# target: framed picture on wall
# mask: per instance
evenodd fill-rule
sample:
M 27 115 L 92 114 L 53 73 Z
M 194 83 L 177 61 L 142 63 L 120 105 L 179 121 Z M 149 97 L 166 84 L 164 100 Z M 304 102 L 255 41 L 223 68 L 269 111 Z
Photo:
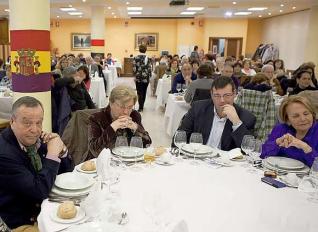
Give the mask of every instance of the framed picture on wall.
M 71 33 L 71 50 L 90 50 L 91 44 L 91 35 L 88 33 Z
M 136 33 L 135 36 L 135 50 L 137 50 L 139 49 L 139 45 L 143 44 L 147 45 L 147 50 L 150 51 L 157 51 L 158 49 L 158 33 Z

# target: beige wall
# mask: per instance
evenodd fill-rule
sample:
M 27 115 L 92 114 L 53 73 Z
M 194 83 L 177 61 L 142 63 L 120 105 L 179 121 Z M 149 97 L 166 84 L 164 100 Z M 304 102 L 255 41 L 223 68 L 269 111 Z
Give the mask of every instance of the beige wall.
M 257 29 L 255 22 L 249 28 L 249 21 L 245 19 L 167 19 L 105 19 L 105 52 L 109 52 L 113 53 L 115 57 L 121 60 L 131 54 L 135 55 L 139 53 L 134 48 L 135 33 L 148 32 L 154 32 L 159 33 L 158 51 L 150 51 L 146 53 L 149 55 L 159 55 L 160 50 L 167 50 L 173 54 L 177 52 L 178 46 L 183 45 L 197 45 L 207 53 L 208 47 L 209 37 L 243 37 L 243 55 L 247 47 L 248 53 L 256 48 L 255 36 L 250 40 L 247 39 L 248 31 L 251 36 Z M 52 48 L 58 48 L 60 54 L 71 52 L 77 54 L 81 52 L 87 55 L 91 53 L 88 51 L 71 51 L 71 33 L 74 32 L 90 33 L 90 20 L 80 19 L 78 20 L 59 20 L 59 27 L 55 27 L 55 20 L 53 20 L 53 27 L 51 27 L 51 40 Z
M 252 57 L 257 47 L 258 47 L 262 40 L 262 20 L 256 19 L 249 19 L 248 22 L 247 35 L 246 48 L 245 53 L 246 57 Z

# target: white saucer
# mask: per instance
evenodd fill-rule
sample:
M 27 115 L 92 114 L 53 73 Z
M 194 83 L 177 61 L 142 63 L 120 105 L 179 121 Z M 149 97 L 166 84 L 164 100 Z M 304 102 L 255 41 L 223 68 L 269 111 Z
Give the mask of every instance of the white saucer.
M 53 221 L 64 224 L 69 224 L 78 222 L 84 219 L 85 217 L 85 211 L 79 207 L 77 206 L 76 205 L 77 212 L 76 216 L 74 218 L 70 219 L 62 219 L 57 216 L 57 213 L 58 207 L 55 207 L 51 212 L 50 216 Z

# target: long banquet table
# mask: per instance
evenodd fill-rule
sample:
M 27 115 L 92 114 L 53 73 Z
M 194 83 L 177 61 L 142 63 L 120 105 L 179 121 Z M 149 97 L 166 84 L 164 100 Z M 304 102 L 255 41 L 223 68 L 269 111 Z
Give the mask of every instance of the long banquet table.
M 167 102 L 169 94 L 168 92 L 170 91 L 171 87 L 171 80 L 168 78 L 162 78 L 158 80 L 158 82 L 156 92 L 157 97 L 156 102 L 156 109 L 159 109 L 160 107 L 164 107 Z
M 121 207 L 129 214 L 129 222 L 118 231 L 136 231 L 140 232 L 153 231 L 147 229 L 152 222 L 147 213 L 145 200 L 153 196 L 166 207 L 161 213 L 167 215 L 166 220 L 172 224 L 176 220 L 185 220 L 189 232 L 209 232 L 213 231 L 224 232 L 232 231 L 239 232 L 281 232 L 285 231 L 292 232 L 304 231 L 309 232 L 316 232 L 318 227 L 318 204 L 312 203 L 307 200 L 307 195 L 293 188 L 287 188 L 277 189 L 261 182 L 263 171 L 259 170 L 253 173 L 248 171 L 249 167 L 244 166 L 241 162 L 231 162 L 235 166 L 217 168 L 203 163 L 196 166 L 191 164 L 191 160 L 186 160 L 171 166 L 159 166 L 149 167 L 145 165 L 141 171 L 120 170 L 120 181 L 116 187 L 119 193 L 119 200 Z M 54 232 L 66 226 L 52 222 L 49 216 L 53 207 L 56 203 L 46 201 L 42 203 L 41 213 L 38 218 L 39 227 L 41 232 Z M 103 207 L 109 206 L 109 201 L 97 202 Z
M 98 108 L 102 108 L 106 106 L 106 96 L 104 84 L 103 80 L 101 77 L 91 78 L 91 85 L 89 91 L 89 93 L 93 101 L 96 105 Z

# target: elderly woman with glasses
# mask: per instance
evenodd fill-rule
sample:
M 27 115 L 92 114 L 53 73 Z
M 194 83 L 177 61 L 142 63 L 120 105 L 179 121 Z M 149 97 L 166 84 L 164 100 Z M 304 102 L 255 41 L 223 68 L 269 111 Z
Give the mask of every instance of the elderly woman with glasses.
M 137 98 L 135 91 L 131 88 L 126 86 L 116 86 L 111 92 L 109 100 L 109 105 L 105 108 L 98 112 L 93 114 L 89 119 L 89 150 L 96 158 L 103 148 L 114 148 L 117 136 L 126 136 L 129 142 L 132 136 L 138 136 L 142 137 L 144 148 L 147 144 L 151 144 L 151 139 L 147 131 L 145 131 L 141 122 L 141 116 L 134 108 Z
M 316 116 L 313 107 L 307 98 L 295 95 L 287 98 L 281 104 L 279 112 L 282 123 L 275 126 L 262 148 L 261 158 L 265 158 L 269 156 L 282 156 L 299 160 L 310 167 L 315 159 L 318 155 L 318 122 L 315 120 Z

